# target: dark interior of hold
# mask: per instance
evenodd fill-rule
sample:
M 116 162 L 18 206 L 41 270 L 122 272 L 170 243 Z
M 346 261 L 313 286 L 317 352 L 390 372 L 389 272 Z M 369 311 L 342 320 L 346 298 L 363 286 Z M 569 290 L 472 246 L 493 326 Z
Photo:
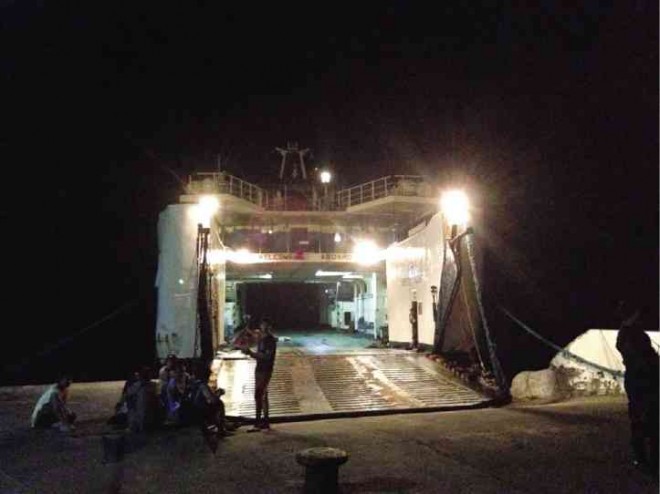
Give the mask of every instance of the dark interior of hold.
M 320 298 L 323 293 L 323 285 L 300 283 L 250 283 L 242 285 L 241 289 L 246 290 L 245 297 L 245 312 L 251 315 L 253 321 L 258 321 L 263 317 L 268 317 L 273 321 L 275 328 L 284 329 L 310 329 L 319 327 L 320 313 Z

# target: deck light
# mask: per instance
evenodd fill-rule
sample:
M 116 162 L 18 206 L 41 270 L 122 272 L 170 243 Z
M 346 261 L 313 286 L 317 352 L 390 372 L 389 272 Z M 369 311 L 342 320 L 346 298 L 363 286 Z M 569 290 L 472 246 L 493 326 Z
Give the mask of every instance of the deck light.
M 209 227 L 210 225 L 211 219 L 215 214 L 219 208 L 219 202 L 217 198 L 213 196 L 202 196 L 199 200 L 196 209 L 198 223 L 201 223 L 203 227 Z
M 352 253 L 353 261 L 363 265 L 372 265 L 384 259 L 384 251 L 377 246 L 372 240 L 361 240 L 356 242 Z
M 441 209 L 449 225 L 465 225 L 469 220 L 469 203 L 467 195 L 463 191 L 457 190 L 454 190 L 443 193 L 440 202 Z
M 320 180 L 322 184 L 326 184 L 330 183 L 332 179 L 332 175 L 330 171 L 324 170 L 319 173 Z
M 340 243 L 342 239 L 342 238 L 339 232 L 336 232 L 334 235 L 334 242 L 336 243 Z
M 227 255 L 227 259 L 232 262 L 238 264 L 251 264 L 255 263 L 260 262 L 259 256 L 256 254 L 251 252 L 247 249 L 241 249 L 237 251 L 229 251 Z
M 331 271 L 317 270 L 315 274 L 316 277 L 328 277 L 345 276 L 351 274 L 351 272 L 341 271 Z

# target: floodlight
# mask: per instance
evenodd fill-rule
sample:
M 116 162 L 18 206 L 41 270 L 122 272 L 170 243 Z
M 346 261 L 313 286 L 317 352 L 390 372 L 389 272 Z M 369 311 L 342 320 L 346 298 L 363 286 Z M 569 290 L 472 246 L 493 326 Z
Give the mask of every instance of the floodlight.
M 441 209 L 444 216 L 449 225 L 465 225 L 469 220 L 469 201 L 467 196 L 463 191 L 457 190 L 453 190 L 443 193 L 440 202 Z
M 198 223 L 201 223 L 205 228 L 210 226 L 211 219 L 215 214 L 219 208 L 220 205 L 218 199 L 214 196 L 202 196 L 199 200 L 196 209 L 196 215 Z
M 361 240 L 356 242 L 352 253 L 353 261 L 363 265 L 369 265 L 374 264 L 382 260 L 384 256 L 384 251 L 377 246 L 372 240 Z

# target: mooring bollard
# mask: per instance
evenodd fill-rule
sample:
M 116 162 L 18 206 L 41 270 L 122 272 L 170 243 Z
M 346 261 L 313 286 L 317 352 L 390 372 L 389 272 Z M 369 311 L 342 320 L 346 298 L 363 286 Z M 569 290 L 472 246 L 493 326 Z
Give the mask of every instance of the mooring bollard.
M 340 449 L 329 447 L 316 447 L 299 451 L 296 455 L 296 461 L 305 467 L 305 477 L 304 492 L 309 493 L 321 493 L 328 494 L 338 492 L 338 468 L 348 460 L 348 453 Z
M 121 434 L 110 434 L 102 436 L 102 440 L 104 455 L 104 463 L 113 463 L 121 461 L 124 457 L 126 446 L 126 440 L 125 435 L 120 433 Z

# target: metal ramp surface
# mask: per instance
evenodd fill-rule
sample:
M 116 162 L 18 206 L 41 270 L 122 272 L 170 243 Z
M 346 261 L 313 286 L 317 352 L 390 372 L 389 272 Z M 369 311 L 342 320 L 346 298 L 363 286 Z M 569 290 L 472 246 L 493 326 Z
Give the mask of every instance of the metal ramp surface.
M 269 388 L 270 414 L 272 418 L 291 418 L 320 415 L 325 416 L 417 410 L 430 410 L 472 408 L 487 405 L 492 399 L 467 387 L 456 379 L 445 374 L 436 363 L 418 354 L 390 352 L 386 350 L 379 352 L 371 351 L 338 355 L 304 355 L 290 354 L 278 355 L 273 376 Z M 218 385 L 227 391 L 223 397 L 228 417 L 254 418 L 254 360 L 245 358 L 221 359 L 218 366 Z

